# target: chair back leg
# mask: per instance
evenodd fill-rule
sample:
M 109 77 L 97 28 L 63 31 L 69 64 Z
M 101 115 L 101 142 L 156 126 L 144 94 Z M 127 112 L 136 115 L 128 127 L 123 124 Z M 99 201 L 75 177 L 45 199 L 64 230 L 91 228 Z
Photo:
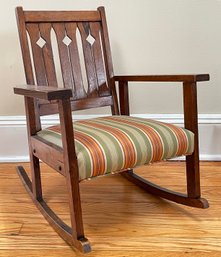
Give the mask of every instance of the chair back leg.
M 199 162 L 199 157 L 197 153 L 196 152 L 196 148 L 194 152 L 192 155 L 188 156 L 186 156 L 186 171 L 187 189 L 187 194 L 189 198 L 200 198 L 201 194 L 200 189 L 200 181 Z
M 185 128 L 193 132 L 194 134 L 194 151 L 191 156 L 186 156 L 186 167 L 187 189 L 187 193 L 188 197 L 193 198 L 200 198 L 201 193 L 200 192 L 200 180 L 199 157 L 199 147 L 198 136 L 199 138 L 198 129 L 198 121 L 197 98 L 197 87 L 196 82 L 184 82 L 183 85 L 184 108 L 184 118 Z

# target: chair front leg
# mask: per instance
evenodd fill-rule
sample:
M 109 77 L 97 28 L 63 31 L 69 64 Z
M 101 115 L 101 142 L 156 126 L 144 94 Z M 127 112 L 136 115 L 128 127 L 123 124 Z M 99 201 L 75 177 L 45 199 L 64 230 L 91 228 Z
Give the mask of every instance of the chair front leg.
M 61 127 L 62 136 L 62 140 L 64 155 L 64 163 L 67 186 L 69 198 L 70 218 L 71 218 L 72 232 L 73 245 L 81 251 L 84 252 L 90 252 L 91 250 L 90 244 L 88 240 L 84 236 L 82 213 L 81 204 L 79 182 L 79 178 L 77 158 L 76 156 L 75 149 L 72 120 L 70 100 L 68 98 L 63 100 L 59 100 L 58 104 Z

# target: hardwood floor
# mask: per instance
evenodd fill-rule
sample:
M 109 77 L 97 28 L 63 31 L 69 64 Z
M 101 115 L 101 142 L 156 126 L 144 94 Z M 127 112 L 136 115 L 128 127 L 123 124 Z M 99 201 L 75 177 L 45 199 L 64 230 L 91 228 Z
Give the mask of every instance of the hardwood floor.
M 84 220 L 85 233 L 92 245 L 93 252 L 84 256 L 115 257 L 138 257 L 177 257 L 190 256 L 199 257 L 221 256 L 221 162 L 201 162 L 201 173 L 202 195 L 209 200 L 210 208 L 205 210 L 186 207 L 157 198 L 145 193 L 119 175 L 104 177 L 81 183 L 82 204 Z M 53 257 L 58 256 L 66 257 L 83 255 L 71 249 L 51 228 L 33 204 L 22 185 L 15 171 L 16 164 L 0 164 L 0 255 L 5 257 L 20 256 L 24 257 L 45 256 Z M 151 165 L 137 169 L 138 173 L 153 181 L 167 187 L 185 192 L 184 162 L 164 162 L 157 164 Z M 43 184 L 46 203 L 58 213 L 61 218 L 68 222 L 68 205 L 64 178 L 44 165 Z M 27 170 L 29 165 L 23 164 Z

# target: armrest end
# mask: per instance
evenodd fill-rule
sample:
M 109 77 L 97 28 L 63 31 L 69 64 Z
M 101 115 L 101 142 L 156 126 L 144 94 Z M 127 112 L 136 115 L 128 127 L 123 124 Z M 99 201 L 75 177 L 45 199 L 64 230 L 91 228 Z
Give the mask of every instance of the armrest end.
M 196 76 L 195 74 L 195 79 L 196 83 L 198 81 L 209 81 L 210 79 L 210 78 L 209 74 L 198 74 Z
M 14 93 L 20 95 L 24 95 L 22 96 L 37 98 L 46 100 L 50 101 L 51 100 L 66 99 L 72 97 L 72 90 L 70 89 L 53 87 L 45 86 L 28 85 L 24 85 L 22 86 L 14 87 Z

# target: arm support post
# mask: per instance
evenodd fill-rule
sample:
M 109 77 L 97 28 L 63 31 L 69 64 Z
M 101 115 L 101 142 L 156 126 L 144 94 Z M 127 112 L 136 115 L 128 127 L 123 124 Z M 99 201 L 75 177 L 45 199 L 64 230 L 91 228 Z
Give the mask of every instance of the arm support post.
M 194 198 L 199 198 L 200 196 L 200 185 L 199 162 L 199 153 L 198 130 L 198 122 L 197 99 L 197 87 L 196 82 L 184 82 L 183 84 L 183 88 L 184 110 L 184 120 L 185 128 L 193 132 L 194 134 L 194 151 L 192 155 L 186 156 L 186 165 L 187 187 L 187 192 L 189 197 Z
M 120 107 L 120 111 L 121 115 L 130 115 L 129 104 L 129 99 L 128 82 L 126 81 L 119 81 L 119 95 Z

